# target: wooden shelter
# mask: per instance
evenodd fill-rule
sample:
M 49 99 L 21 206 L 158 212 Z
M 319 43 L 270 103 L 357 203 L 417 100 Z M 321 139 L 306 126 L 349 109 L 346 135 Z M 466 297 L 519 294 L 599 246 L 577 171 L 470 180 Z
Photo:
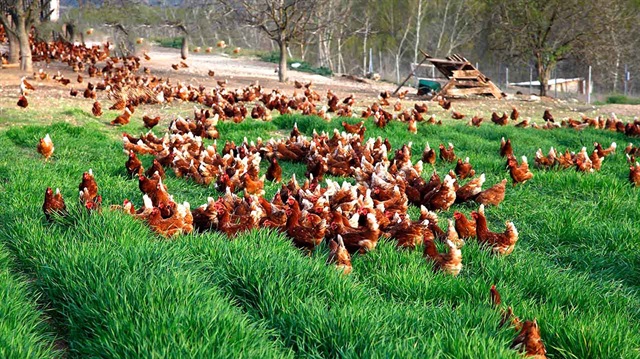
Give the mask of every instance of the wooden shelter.
M 437 96 L 449 97 L 471 95 L 491 95 L 498 99 L 503 97 L 501 90 L 472 64 L 465 58 L 457 54 L 454 54 L 443 59 L 434 58 L 423 52 L 426 60 L 432 63 L 438 71 L 444 75 L 449 81 L 441 90 Z

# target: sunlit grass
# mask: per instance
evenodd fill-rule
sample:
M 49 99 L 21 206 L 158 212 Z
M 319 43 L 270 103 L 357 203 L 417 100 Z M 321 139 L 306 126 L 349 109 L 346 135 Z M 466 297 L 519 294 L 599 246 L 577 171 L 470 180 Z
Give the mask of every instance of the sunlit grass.
M 455 278 L 434 272 L 418 251 L 397 251 L 392 243 L 382 242 L 374 252 L 353 258 L 354 273 L 346 278 L 325 264 L 327 250 L 323 245 L 311 256 L 305 256 L 280 235 L 259 230 L 230 241 L 217 234 L 191 235 L 168 241 L 155 237 L 143 223 L 106 209 L 126 198 L 141 203 L 137 181 L 126 178 L 120 133 L 126 131 L 135 134 L 143 130 L 139 118 L 123 128 L 106 127 L 109 118 L 95 119 L 84 109 L 49 110 L 52 116 L 69 116 L 69 122 L 41 125 L 27 118 L 27 112 L 9 111 L 19 125 L 0 133 L 0 145 L 5 150 L 0 160 L 0 238 L 10 253 L 5 266 L 18 268 L 26 277 L 9 274 L 8 280 L 21 287 L 8 302 L 34 321 L 17 322 L 25 347 L 43 351 L 41 357 L 53 356 L 47 345 L 52 332 L 66 341 L 72 356 L 233 357 L 239 353 L 252 357 L 454 357 L 517 357 L 508 347 L 515 334 L 508 328 L 498 329 L 499 313 L 488 305 L 488 288 L 495 282 L 504 299 L 522 319 L 538 319 L 550 356 L 575 358 L 638 357 L 640 306 L 640 235 L 639 192 L 627 183 L 628 168 L 621 150 L 630 139 L 613 132 L 588 129 L 582 132 L 566 129 L 543 131 L 486 125 L 475 129 L 449 120 L 442 126 L 419 125 L 418 135 L 411 135 L 401 122 L 380 130 L 367 120 L 367 136 L 386 136 L 395 148 L 412 141 L 414 161 L 418 160 L 427 141 L 435 148 L 439 143 L 454 142 L 457 156 L 468 157 L 478 173 L 486 173 L 487 187 L 508 176 L 498 152 L 500 137 L 512 138 L 516 156 L 527 155 L 531 164 L 537 147 L 578 150 L 583 146 L 617 141 L 619 152 L 605 159 L 601 173 L 585 174 L 569 171 L 534 171 L 535 177 L 524 185 L 507 188 L 506 200 L 497 208 L 487 208 L 490 229 L 504 230 L 504 220 L 513 220 L 521 235 L 515 251 L 509 257 L 495 257 L 471 241 L 463 248 L 463 271 Z M 281 116 L 269 122 L 220 123 L 221 143 L 287 135 L 295 121 L 305 134 L 340 129 L 341 118 L 328 122 L 313 117 Z M 76 212 L 77 186 L 83 171 L 93 168 L 106 207 L 102 215 L 87 216 Z M 47 224 L 40 210 L 45 187 L 60 187 L 73 214 L 67 223 Z M 189 201 L 195 208 L 217 191 L 177 178 L 168 170 L 167 186 L 178 201 Z M 35 151 L 35 143 L 48 132 L 57 146 L 52 160 L 45 163 Z M 36 296 L 49 306 L 55 325 L 41 324 L 45 318 L 33 307 Z M 302 179 L 304 164 L 282 162 L 286 180 L 294 173 Z M 476 206 L 458 205 L 440 215 L 442 227 L 455 209 L 468 214 Z M 442 176 L 455 166 L 438 162 L 435 168 Z M 267 183 L 265 189 L 269 198 L 280 185 Z M 161 134 L 168 118 L 154 131 Z M 25 277 L 35 280 L 28 288 Z M 146 166 L 152 158 L 141 157 Z

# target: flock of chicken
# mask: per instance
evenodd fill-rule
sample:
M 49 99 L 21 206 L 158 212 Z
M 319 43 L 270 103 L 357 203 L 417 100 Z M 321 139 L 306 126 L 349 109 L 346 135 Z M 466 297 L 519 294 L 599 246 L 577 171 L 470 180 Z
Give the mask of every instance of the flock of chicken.
M 330 251 L 327 261 L 346 273 L 352 272 L 351 254 L 373 251 L 381 237 L 391 238 L 399 248 L 414 249 L 423 245 L 423 255 L 436 271 L 458 276 L 462 268 L 462 247 L 466 240 L 474 238 L 494 253 L 505 255 L 513 252 L 519 233 L 512 222 L 507 222 L 503 233 L 489 231 L 484 208 L 491 205 L 497 206 L 504 200 L 507 180 L 503 180 L 484 190 L 485 174 L 477 174 L 468 158 L 456 158 L 453 144 L 439 144 L 439 154 L 427 144 L 418 163 L 411 162 L 412 144 L 406 144 L 394 151 L 386 138 L 365 138 L 364 121 L 357 124 L 342 123 L 344 130 L 303 136 L 295 125 L 288 138 L 226 143 L 219 153 L 217 143 L 206 146 L 202 139 L 218 139 L 217 122 L 227 120 L 241 122 L 249 115 L 255 119 L 270 120 L 273 109 L 284 115 L 293 111 L 328 118 L 330 113 L 353 118 L 354 95 L 341 99 L 329 90 L 326 95 L 326 105 L 317 105 L 323 99 L 309 84 L 295 83 L 298 92 L 290 97 L 276 89 L 266 94 L 258 84 L 231 91 L 225 88 L 226 81 L 218 81 L 218 87 L 210 90 L 152 76 L 146 67 L 140 76 L 141 60 L 133 56 L 125 58 L 109 57 L 108 46 L 88 48 L 60 43 L 34 43 L 34 58 L 47 61 L 54 59 L 68 63 L 78 73 L 77 82 L 83 83 L 82 72 L 86 70 L 89 77 L 98 79 L 96 84 L 88 83 L 82 96 L 95 100 L 98 90 L 106 91 L 115 102 L 111 109 L 124 111 L 111 122 L 115 125 L 127 124 L 138 105 L 179 100 L 202 104 L 207 110 L 196 110 L 192 119 L 178 118 L 171 122 L 166 136 L 158 137 L 151 132 L 137 136 L 123 134 L 123 145 L 128 158 L 125 165 L 127 173 L 137 179 L 144 205 L 137 209 L 130 200 L 112 207 L 147 223 L 154 232 L 167 237 L 189 233 L 216 230 L 230 237 L 255 228 L 269 228 L 286 234 L 298 248 L 308 251 L 327 241 Z M 403 109 L 399 100 L 392 106 L 390 93 L 382 92 L 374 103 L 362 112 L 362 118 L 371 118 L 381 128 L 393 120 L 406 122 L 410 132 L 417 132 L 416 122 L 442 124 L 432 115 L 426 119 L 427 105 L 417 104 L 411 109 Z M 588 172 L 599 169 L 603 158 L 617 149 L 615 143 L 605 150 L 598 143 L 590 156 L 584 147 L 578 154 L 567 152 L 561 156 L 552 148 L 546 157 L 539 148 L 534 163 L 538 168 L 570 168 Z M 213 184 L 223 195 L 191 210 L 189 202 L 176 202 L 164 182 L 165 168 L 171 169 L 177 177 L 187 178 L 204 185 Z M 640 135 L 640 121 L 624 123 L 615 117 L 564 121 L 558 125 L 546 110 L 544 127 L 523 120 L 515 126 L 551 129 L 564 126 L 581 129 L 587 126 L 624 132 L 628 135 Z M 509 307 L 503 314 L 503 324 L 510 321 L 519 333 L 512 346 L 542 358 L 545 354 L 536 320 L 520 323 Z M 514 186 L 533 178 L 526 157 L 518 164 L 509 140 L 503 139 L 500 148 Z M 264 181 L 282 182 L 281 161 L 306 163 L 305 179 L 301 184 L 294 176 L 269 200 L 264 197 Z M 91 212 L 100 212 L 102 201 L 93 171 L 84 172 L 79 188 L 79 204 Z M 48 221 L 68 214 L 60 189 L 46 188 L 43 209 Z M 440 229 L 437 212 L 468 201 L 475 201 L 480 207 L 468 218 L 457 210 L 447 222 L 447 231 Z M 433 171 L 428 181 L 423 178 L 423 164 L 435 164 L 438 159 L 456 165 L 443 179 Z M 629 145 L 625 150 L 631 164 L 629 178 L 636 186 L 640 186 L 640 164 L 634 161 L 640 150 Z M 37 150 L 48 160 L 55 148 L 49 134 L 39 142 Z M 515 107 L 510 116 L 493 114 L 492 121 L 500 126 L 519 119 Z M 27 94 L 35 89 L 23 78 L 19 106 L 28 107 Z M 407 212 L 409 203 L 420 207 L 420 219 L 412 221 Z M 356 184 L 324 179 L 325 174 L 355 178 Z M 160 117 L 144 116 L 144 126 L 151 129 L 159 123 Z M 152 165 L 145 170 L 138 155 L 153 155 Z M 52 79 L 66 86 L 72 81 L 57 73 Z M 102 116 L 102 105 L 96 100 L 91 111 L 96 116 Z M 260 164 L 265 159 L 269 164 L 266 174 L 260 178 Z M 499 293 L 492 287 L 493 304 L 500 306 Z M 439 98 L 439 105 L 449 111 L 451 102 Z M 443 242 L 448 250 L 442 254 L 438 249 L 437 241 Z M 475 116 L 469 124 L 479 126 L 483 119 Z M 50 76 L 41 70 L 35 77 L 45 80 Z M 452 117 L 461 119 L 466 116 L 452 110 Z M 250 112 L 244 104 L 255 102 Z M 79 92 L 71 88 L 70 94 L 75 97 Z M 96 64 L 102 61 L 107 63 L 101 69 Z M 391 105 L 395 113 L 384 109 Z

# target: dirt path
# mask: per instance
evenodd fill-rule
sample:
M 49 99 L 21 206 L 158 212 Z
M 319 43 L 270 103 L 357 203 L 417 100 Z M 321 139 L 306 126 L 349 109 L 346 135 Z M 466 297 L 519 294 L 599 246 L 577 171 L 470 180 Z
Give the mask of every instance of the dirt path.
M 176 49 L 153 47 L 148 53 L 152 59 L 144 64 L 151 69 L 153 73 L 174 78 L 192 79 L 207 82 L 207 72 L 212 69 L 215 73 L 215 78 L 221 80 L 228 79 L 230 88 L 244 87 L 257 81 L 266 89 L 278 88 L 292 93 L 294 80 L 305 83 L 312 81 L 316 91 L 326 92 L 329 88 L 340 96 L 344 96 L 350 93 L 365 95 L 360 97 L 376 97 L 379 92 L 387 90 L 392 92 L 397 87 L 393 84 L 383 82 L 367 81 L 370 83 L 362 83 L 350 80 L 339 76 L 329 77 L 292 70 L 289 70 L 289 81 L 285 84 L 278 82 L 277 65 L 246 57 L 233 58 L 224 55 L 214 54 L 198 54 L 192 53 L 185 62 L 190 66 L 186 69 L 174 70 L 169 65 L 180 62 L 180 52 Z M 412 91 L 413 87 L 405 87 L 402 89 Z
M 151 61 L 142 60 L 142 66 L 149 68 L 154 75 L 169 79 L 173 82 L 179 81 L 196 85 L 205 85 L 208 89 L 217 86 L 216 80 L 227 80 L 229 89 L 241 88 L 257 82 L 267 91 L 278 89 L 288 95 L 294 94 L 294 80 L 305 83 L 310 81 L 314 83 L 313 89 L 323 96 L 330 89 L 341 98 L 353 93 L 356 100 L 355 110 L 358 111 L 376 101 L 379 93 L 383 91 L 393 91 L 396 86 L 390 83 L 369 81 L 365 84 L 338 76 L 328 77 L 291 70 L 289 74 L 290 81 L 285 84 L 278 82 L 275 64 L 269 63 L 246 57 L 233 58 L 217 54 L 191 54 L 186 62 L 190 67 L 173 70 L 171 66 L 181 61 L 179 49 L 153 47 L 148 51 Z M 640 113 L 640 106 L 632 105 L 614 105 L 596 106 L 570 101 L 558 101 L 548 98 L 531 101 L 528 95 L 505 100 L 483 99 L 463 99 L 453 100 L 453 108 L 469 117 L 476 115 L 487 116 L 494 112 L 511 111 L 511 106 L 516 106 L 524 117 L 529 117 L 534 120 L 540 120 L 544 109 L 550 108 L 557 118 L 580 118 L 581 113 L 588 116 L 605 115 L 610 116 L 613 112 L 619 117 L 632 118 Z M 42 68 L 51 75 L 59 71 L 66 77 L 72 80 L 71 84 L 65 87 L 53 81 L 40 81 L 28 77 L 38 90 L 30 95 L 29 102 L 39 106 L 74 106 L 83 107 L 90 106 L 91 102 L 84 99 L 69 97 L 69 91 L 71 87 L 81 90 L 86 87 L 86 82 L 91 81 L 95 83 L 95 79 L 86 79 L 81 85 L 75 81 L 77 76 L 67 64 L 55 63 L 34 63 L 35 72 Z M 19 93 L 19 84 L 22 73 L 14 68 L 9 69 L 0 69 L 0 117 L 4 108 L 15 108 Z M 403 107 L 413 107 L 413 102 L 426 100 L 415 95 L 415 89 L 405 86 L 402 90 L 409 90 L 409 94 L 403 102 Z M 450 118 L 450 113 L 443 111 L 434 103 L 429 103 L 430 113 L 434 113 L 438 119 Z M 209 69 L 215 71 L 215 77 L 208 76 Z M 104 96 L 99 93 L 99 99 L 104 101 Z M 185 104 L 184 108 L 192 108 L 190 104 Z M 150 106 L 149 111 L 158 111 Z

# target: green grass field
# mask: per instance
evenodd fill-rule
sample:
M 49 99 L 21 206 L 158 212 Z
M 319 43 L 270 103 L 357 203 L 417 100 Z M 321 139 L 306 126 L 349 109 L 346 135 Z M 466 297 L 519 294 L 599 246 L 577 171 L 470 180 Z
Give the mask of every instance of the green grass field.
M 325 263 L 328 250 L 324 244 L 309 257 L 292 246 L 284 235 L 263 231 L 247 233 L 232 241 L 217 233 L 193 234 L 169 240 L 154 235 L 144 223 L 107 208 L 128 198 L 138 205 L 142 204 L 137 181 L 127 179 L 120 132 L 138 133 L 142 130 L 139 114 L 124 128 L 112 128 L 80 108 L 47 109 L 48 118 L 66 118 L 67 122 L 39 124 L 37 109 L 4 111 L 0 138 L 0 295 L 0 358 L 104 357 L 109 358 L 360 358 L 516 358 L 520 355 L 508 348 L 516 333 L 510 328 L 498 329 L 500 314 L 489 304 L 489 288 L 495 282 L 505 303 L 523 320 L 537 318 L 550 358 L 639 358 L 640 354 L 640 191 L 627 183 L 628 169 L 622 148 L 631 140 L 618 133 L 591 129 L 542 131 L 484 124 L 478 129 L 448 120 L 442 127 L 420 124 L 417 136 L 406 131 L 406 124 L 394 122 L 381 131 L 368 120 L 366 137 L 388 137 L 394 148 L 413 141 L 413 158 L 417 161 L 427 140 L 432 146 L 452 141 L 459 157 L 469 157 L 477 172 L 487 174 L 485 188 L 509 176 L 498 153 L 500 137 L 511 138 L 516 156 L 527 155 L 532 165 L 536 148 L 578 151 L 584 145 L 590 150 L 594 142 L 619 144 L 618 154 L 605 158 L 601 172 L 586 175 L 573 170 L 545 172 L 533 169 L 535 177 L 526 184 L 507 188 L 506 199 L 498 208 L 487 208 L 490 229 L 502 232 L 505 220 L 513 220 L 521 235 L 514 253 L 497 258 L 471 240 L 462 248 L 464 268 L 457 278 L 434 272 L 419 251 L 397 251 L 393 242 L 383 241 L 373 252 L 353 257 L 353 274 L 344 276 Z M 269 122 L 220 123 L 221 141 L 287 136 L 295 121 L 305 134 L 341 128 L 339 118 L 329 123 L 311 117 L 281 116 Z M 89 215 L 77 209 L 77 187 L 83 172 L 92 168 L 104 200 L 102 215 Z M 193 209 L 218 192 L 175 177 L 169 170 L 166 183 L 177 202 L 189 201 Z M 72 213 L 67 220 L 47 223 L 41 209 L 45 187 L 60 188 Z M 57 150 L 48 163 L 36 152 L 36 143 L 49 132 Z M 303 164 L 283 163 L 286 180 L 294 173 L 301 179 L 306 168 Z M 475 205 L 455 205 L 450 211 L 439 214 L 442 226 L 456 209 L 468 215 Z M 454 166 L 437 161 L 436 170 L 442 175 Z M 269 199 L 280 186 L 268 183 L 265 187 Z M 417 216 L 418 208 L 410 207 L 410 214 Z M 145 166 L 152 158 L 143 156 Z

